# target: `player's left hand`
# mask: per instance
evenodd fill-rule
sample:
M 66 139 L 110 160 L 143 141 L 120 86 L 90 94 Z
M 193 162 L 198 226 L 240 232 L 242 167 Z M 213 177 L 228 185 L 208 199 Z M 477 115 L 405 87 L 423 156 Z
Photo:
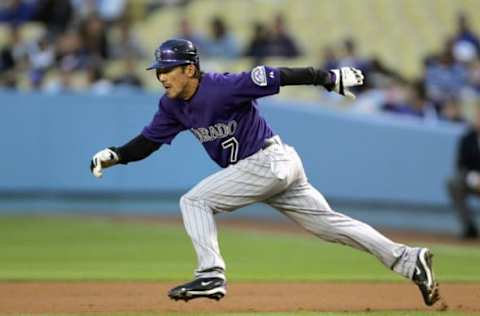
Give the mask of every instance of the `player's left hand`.
M 333 90 L 341 95 L 345 96 L 352 99 L 356 98 L 354 94 L 347 88 L 351 87 L 358 86 L 363 84 L 364 76 L 361 70 L 351 67 L 343 67 L 339 69 L 334 69 L 330 70 L 335 76 L 335 85 Z
M 117 153 L 113 150 L 109 148 L 100 151 L 95 154 L 92 159 L 90 165 L 90 169 L 94 176 L 98 178 L 102 177 L 103 173 L 103 169 L 110 167 L 116 164 L 119 160 Z

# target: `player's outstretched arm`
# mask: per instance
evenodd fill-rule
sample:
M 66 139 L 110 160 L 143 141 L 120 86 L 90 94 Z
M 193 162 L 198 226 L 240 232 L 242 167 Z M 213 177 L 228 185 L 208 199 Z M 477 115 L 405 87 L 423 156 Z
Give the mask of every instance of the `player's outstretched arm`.
M 287 85 L 322 85 L 329 91 L 333 91 L 355 100 L 355 96 L 348 88 L 363 84 L 364 76 L 361 70 L 351 67 L 343 67 L 339 69 L 334 69 L 327 71 L 316 69 L 312 67 L 298 68 L 289 68 L 284 67 L 279 68 L 280 74 L 280 85 L 284 86 Z
M 141 160 L 147 157 L 152 153 L 160 148 L 161 144 L 156 143 L 148 139 L 144 135 L 140 134 L 129 142 L 121 147 L 110 147 L 97 152 L 93 157 L 90 163 L 90 169 L 94 176 L 98 178 L 102 177 L 103 173 L 103 169 L 119 164 L 127 164 L 130 162 Z

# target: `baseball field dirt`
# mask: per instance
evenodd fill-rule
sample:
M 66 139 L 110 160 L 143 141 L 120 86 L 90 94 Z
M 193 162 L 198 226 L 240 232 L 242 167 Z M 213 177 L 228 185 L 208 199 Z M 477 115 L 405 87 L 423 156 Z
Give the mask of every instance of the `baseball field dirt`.
M 43 282 L 37 283 L 17 282 L 15 283 L 0 283 L 0 313 L 82 313 L 97 312 L 110 313 L 133 312 L 252 312 L 319 311 L 356 311 L 407 310 L 412 311 L 443 310 L 448 307 L 440 303 L 431 308 L 424 306 L 414 285 L 407 283 L 236 283 L 228 285 L 229 294 L 220 302 L 202 299 L 187 302 L 175 302 L 168 299 L 166 293 L 173 283 L 122 283 L 90 282 L 86 283 L 76 282 L 63 283 Z M 467 312 L 480 312 L 480 283 L 454 284 L 448 283 L 442 286 L 441 291 L 450 311 Z

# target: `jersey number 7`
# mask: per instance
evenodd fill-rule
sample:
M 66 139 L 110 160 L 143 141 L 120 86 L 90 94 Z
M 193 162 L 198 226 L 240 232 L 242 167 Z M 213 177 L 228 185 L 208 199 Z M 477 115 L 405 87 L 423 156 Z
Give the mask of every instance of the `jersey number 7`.
M 230 161 L 231 163 L 235 163 L 236 162 L 238 157 L 238 153 L 239 143 L 235 137 L 232 137 L 226 140 L 221 143 L 223 149 L 230 149 Z

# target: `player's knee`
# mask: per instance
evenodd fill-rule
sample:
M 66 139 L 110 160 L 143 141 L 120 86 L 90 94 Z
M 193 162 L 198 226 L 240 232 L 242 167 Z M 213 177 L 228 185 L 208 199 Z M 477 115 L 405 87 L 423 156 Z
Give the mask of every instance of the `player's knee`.
M 181 196 L 180 201 L 180 206 L 182 210 L 188 208 L 188 206 L 192 204 L 191 201 L 187 195 L 188 194 L 185 194 Z
M 180 205 L 181 209 L 187 209 L 191 208 L 195 206 L 195 204 L 199 202 L 199 200 L 195 195 L 190 192 L 185 193 L 187 194 L 182 195 L 182 196 L 180 199 Z
M 189 212 L 193 210 L 204 210 L 206 211 L 215 213 L 215 211 L 211 204 L 208 201 L 208 200 L 203 197 L 199 196 L 191 191 L 189 191 L 189 192 L 183 195 L 180 199 L 180 206 L 182 213 Z

